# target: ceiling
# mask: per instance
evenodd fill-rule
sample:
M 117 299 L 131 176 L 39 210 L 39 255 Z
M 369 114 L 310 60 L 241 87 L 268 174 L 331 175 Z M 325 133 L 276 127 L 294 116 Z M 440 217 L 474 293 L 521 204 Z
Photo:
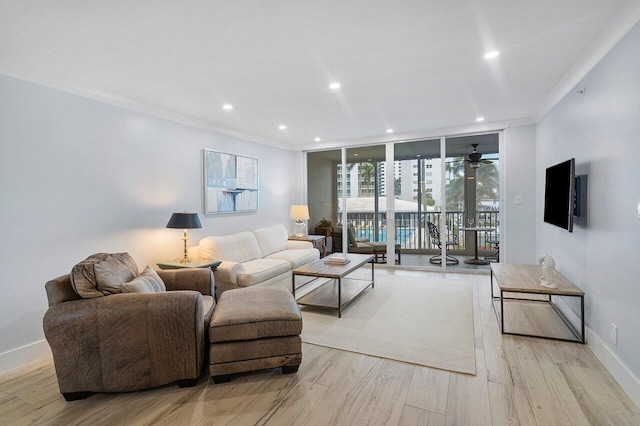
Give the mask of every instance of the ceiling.
M 426 130 L 475 125 L 477 117 L 485 117 L 485 123 L 534 117 L 543 103 L 624 4 L 623 0 L 526 0 L 374 1 L 370 0 L 274 1 L 110 1 L 82 0 L 50 1 L 17 0 L 0 2 L 0 72 L 11 69 L 13 75 L 31 76 L 31 80 L 57 87 L 73 87 L 80 93 L 130 101 L 132 105 L 144 105 L 208 123 L 227 134 L 239 134 L 249 139 L 295 149 L 307 148 L 333 142 L 351 142 L 368 138 L 391 138 Z M 484 54 L 497 49 L 501 55 L 487 61 Z M 341 83 L 341 89 L 330 90 L 329 83 Z M 222 109 L 224 103 L 232 104 L 233 110 Z

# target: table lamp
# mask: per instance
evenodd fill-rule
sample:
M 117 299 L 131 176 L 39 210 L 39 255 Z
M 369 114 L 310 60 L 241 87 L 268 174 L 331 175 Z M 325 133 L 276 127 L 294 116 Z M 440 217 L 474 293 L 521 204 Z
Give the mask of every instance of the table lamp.
M 187 255 L 187 229 L 203 228 L 202 226 L 197 213 L 189 213 L 185 211 L 181 213 L 173 213 L 166 227 L 166 228 L 179 229 L 183 229 L 184 231 L 183 237 L 184 245 L 184 256 L 181 262 L 185 264 L 190 262 Z
M 307 205 L 292 205 L 290 212 L 290 219 L 294 220 L 294 233 L 296 238 L 302 238 L 307 235 L 306 228 L 305 220 L 309 220 L 309 211 Z

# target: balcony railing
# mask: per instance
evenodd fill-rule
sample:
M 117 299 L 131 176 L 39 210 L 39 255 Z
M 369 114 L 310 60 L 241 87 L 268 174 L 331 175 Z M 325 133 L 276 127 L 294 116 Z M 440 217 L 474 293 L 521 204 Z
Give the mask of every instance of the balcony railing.
M 427 222 L 431 222 L 439 226 L 442 212 L 395 212 L 396 243 L 400 244 L 402 249 L 414 250 L 437 249 L 436 244 L 431 241 L 428 230 Z M 356 236 L 360 238 L 368 238 L 373 241 L 386 241 L 386 213 L 380 213 L 376 214 L 371 212 L 349 212 L 347 216 L 347 222 L 355 228 Z M 474 226 L 479 227 L 494 228 L 491 232 L 478 232 L 478 246 L 480 250 L 493 248 L 489 242 L 497 240 L 499 235 L 499 210 L 490 210 L 488 211 L 478 211 Z M 449 248 L 453 250 L 461 250 L 465 248 L 465 232 L 459 230 L 464 226 L 464 211 L 449 211 L 445 215 L 448 241 L 458 241 L 458 245 Z M 378 237 L 375 236 L 375 225 L 377 221 L 378 227 Z M 342 223 L 342 213 L 338 213 L 338 218 Z M 440 230 L 443 241 L 446 233 Z

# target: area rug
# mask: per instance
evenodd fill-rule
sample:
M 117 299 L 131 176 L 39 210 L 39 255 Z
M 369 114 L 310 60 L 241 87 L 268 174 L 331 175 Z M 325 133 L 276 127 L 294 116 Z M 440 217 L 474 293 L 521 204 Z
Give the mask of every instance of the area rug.
M 440 369 L 475 375 L 475 355 L 472 282 L 463 280 L 450 280 L 439 278 L 423 278 L 404 276 L 380 276 L 375 278 L 375 288 L 369 288 L 342 311 L 342 318 L 337 318 L 337 312 L 309 307 L 303 307 L 303 325 L 302 340 L 307 343 L 411 363 Z

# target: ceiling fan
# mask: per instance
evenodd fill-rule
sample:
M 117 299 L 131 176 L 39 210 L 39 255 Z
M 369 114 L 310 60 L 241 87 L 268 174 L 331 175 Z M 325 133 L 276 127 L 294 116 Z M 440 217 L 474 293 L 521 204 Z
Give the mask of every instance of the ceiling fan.
M 485 164 L 489 164 L 493 162 L 490 160 L 482 159 L 482 154 L 477 151 L 477 148 L 479 144 L 472 144 L 473 150 L 473 152 L 467 155 L 468 157 L 469 166 L 472 168 L 479 168 L 483 163 Z

